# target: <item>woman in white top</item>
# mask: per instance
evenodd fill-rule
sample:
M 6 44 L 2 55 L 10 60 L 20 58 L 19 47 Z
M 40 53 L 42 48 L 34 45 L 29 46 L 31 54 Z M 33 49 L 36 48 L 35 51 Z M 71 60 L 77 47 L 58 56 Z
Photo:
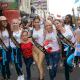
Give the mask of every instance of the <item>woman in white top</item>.
M 76 28 L 75 27 L 73 24 L 72 18 L 73 17 L 69 14 L 65 16 L 64 25 L 65 29 L 66 29 L 70 31 L 74 32 Z
M 22 71 L 22 61 L 20 48 L 14 43 L 12 39 L 10 40 L 11 52 L 12 50 L 11 55 L 12 61 L 14 62 L 16 70 L 18 77 L 18 79 L 17 80 L 21 79 L 19 78 L 24 78 Z M 21 42 L 20 39 L 21 34 L 22 30 L 19 26 L 19 20 L 17 19 L 13 19 L 11 25 L 12 29 L 12 33 L 11 33 L 13 37 L 14 37 L 18 44 Z
M 63 54 L 65 54 L 64 64 L 65 74 L 65 80 L 69 80 L 70 77 L 69 72 L 72 71 L 72 67 L 67 64 L 67 60 L 68 58 L 71 54 L 72 53 L 75 51 L 71 48 L 71 46 L 66 43 L 64 41 L 62 42 L 63 46 L 62 48 L 64 49 L 63 52 Z M 64 38 L 66 38 L 73 43 L 75 43 L 75 39 L 73 33 L 68 31 L 69 30 L 65 29 L 63 24 L 61 20 L 55 20 L 55 25 L 57 30 L 61 32 L 59 33 L 62 33 L 58 35 L 62 35 L 61 34 L 64 36 Z M 71 51 L 71 49 L 72 49 L 72 50 Z
M 1 63 L 2 67 L 2 75 L 4 79 L 10 79 L 10 67 L 9 69 L 10 56 L 11 56 L 9 52 L 9 45 L 10 47 L 9 43 L 10 39 L 9 37 L 9 33 L 11 30 L 10 29 L 10 25 L 9 25 L 7 20 L 5 16 L 0 16 L 0 37 L 5 45 L 7 47 L 8 51 L 4 51 L 6 50 L 2 47 L 1 46 L 2 59 Z
M 76 39 L 75 50 L 74 54 L 75 56 L 75 60 L 76 66 L 78 63 L 80 68 L 80 16 L 77 21 L 77 29 L 76 29 L 74 34 Z
M 33 21 L 33 26 L 34 24 L 33 28 L 34 27 L 33 29 L 32 36 L 35 40 L 36 42 L 42 46 L 43 46 L 43 41 L 44 39 L 43 34 L 44 30 L 40 25 L 40 18 L 37 16 L 36 16 Z M 44 75 L 43 71 L 44 73 L 43 68 L 43 64 L 44 56 L 43 52 L 41 52 L 35 45 L 35 48 L 33 52 L 33 56 L 36 63 L 38 67 L 40 76 L 39 75 L 40 79 L 38 80 L 43 80 L 44 76 Z
M 49 69 L 49 72 L 50 80 L 54 80 L 55 79 L 58 66 L 58 63 L 60 59 L 60 48 L 58 43 L 57 36 L 55 29 L 54 30 L 52 24 L 50 20 L 47 20 L 45 23 L 45 29 L 44 38 L 45 36 L 44 41 L 44 45 L 43 45 L 47 52 L 46 56 L 45 54 L 47 64 Z

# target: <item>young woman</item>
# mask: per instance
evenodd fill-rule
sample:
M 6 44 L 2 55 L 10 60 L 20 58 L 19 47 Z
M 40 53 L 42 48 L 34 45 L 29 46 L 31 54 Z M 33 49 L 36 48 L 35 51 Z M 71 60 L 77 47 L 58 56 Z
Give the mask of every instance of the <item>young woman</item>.
M 62 43 L 63 47 L 62 46 L 63 51 L 62 49 L 64 55 L 65 55 L 64 63 L 65 73 L 65 80 L 70 80 L 70 71 L 72 71 L 72 67 L 67 64 L 67 60 L 68 58 L 71 54 L 72 53 L 75 51 L 70 47 L 72 46 L 70 46 L 63 41 Z M 65 29 L 63 23 L 59 20 L 55 20 L 55 25 L 57 30 L 60 31 L 61 34 L 66 38 L 73 43 L 75 43 L 75 39 L 73 34 L 70 30 L 69 32 L 68 29 Z
M 69 30 L 70 32 L 70 29 L 73 33 L 75 30 L 75 26 L 73 25 L 72 16 L 69 14 L 65 16 L 64 25 L 65 29 Z
M 34 38 L 36 42 L 42 46 L 43 46 L 43 42 L 44 38 L 43 35 L 44 31 L 43 27 L 40 26 L 40 18 L 37 16 L 36 16 L 33 21 L 33 26 L 34 28 L 32 34 L 33 39 Z M 43 64 L 44 56 L 43 52 L 42 52 L 35 46 L 34 50 L 33 57 L 38 67 L 40 75 L 39 78 L 40 76 L 39 80 L 43 80 L 44 76 Z
M 5 16 L 1 16 L 0 19 L 0 37 L 4 43 L 7 48 L 8 48 L 8 50 L 10 45 L 9 44 L 10 39 L 9 36 L 9 31 L 12 31 L 10 29 L 10 25 L 9 25 Z M 1 47 L 2 59 L 1 66 L 2 64 L 2 74 L 3 78 L 9 80 L 10 78 L 10 67 L 9 69 L 10 56 L 9 50 L 8 51 L 4 51 L 6 50 Z
M 74 45 L 75 49 L 74 55 L 70 56 L 67 61 L 68 64 L 72 66 L 73 64 L 72 62 L 74 58 L 76 64 L 74 64 L 74 68 L 75 67 L 77 66 L 75 65 L 79 65 L 80 68 L 80 51 L 79 53 L 80 43 L 79 45 L 80 41 L 80 18 L 78 18 L 77 23 L 77 28 L 74 33 L 76 40 L 75 47 Z
M 23 29 L 21 36 L 21 42 L 20 46 L 21 44 L 21 48 L 23 55 L 22 53 L 24 61 L 24 62 L 26 66 L 27 78 L 26 80 L 31 80 L 31 70 L 30 69 L 33 62 L 33 53 L 32 55 L 33 48 L 33 44 L 30 38 L 28 38 L 29 36 L 28 31 L 24 30 Z
M 80 68 L 80 51 L 76 50 L 79 49 L 80 49 L 80 18 L 78 18 L 77 23 L 77 27 L 79 28 L 76 29 L 74 34 L 76 39 L 75 50 L 75 54 L 74 52 L 75 58 L 76 66 L 78 63 Z
M 53 28 L 51 21 L 47 20 L 45 23 L 45 30 L 44 37 L 45 35 L 44 44 L 44 48 L 45 48 L 47 52 L 46 56 L 45 54 L 47 64 L 49 69 L 50 80 L 55 80 L 57 70 L 58 66 L 58 63 L 60 59 L 60 50 L 59 45 L 57 40 L 57 36 L 56 32 Z
M 14 43 L 12 39 L 10 41 L 11 51 L 11 55 L 12 61 L 15 65 L 16 71 L 18 76 L 17 80 L 20 80 L 20 78 L 24 79 L 24 76 L 22 72 L 22 61 L 20 48 Z M 20 41 L 21 43 L 20 38 L 22 30 L 21 28 L 20 30 L 19 23 L 18 19 L 13 19 L 12 22 L 11 26 L 12 28 L 12 34 L 11 32 L 12 35 L 10 36 L 13 36 L 19 45 Z

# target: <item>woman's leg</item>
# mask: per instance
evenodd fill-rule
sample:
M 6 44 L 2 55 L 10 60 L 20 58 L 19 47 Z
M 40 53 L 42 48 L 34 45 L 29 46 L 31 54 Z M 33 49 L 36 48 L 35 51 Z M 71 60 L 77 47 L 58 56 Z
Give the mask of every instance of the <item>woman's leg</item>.
M 9 64 L 11 60 L 11 54 L 9 52 L 5 52 L 8 54 L 6 54 L 7 58 L 7 60 L 5 64 L 6 66 L 6 70 L 7 78 L 10 79 L 10 74 L 11 76 L 10 70 L 10 68 Z
M 19 65 L 22 70 L 22 53 L 20 49 L 18 47 L 18 52 L 17 57 L 19 64 Z
M 34 45 L 33 52 L 33 58 L 37 65 L 38 67 L 39 57 L 39 49 L 35 46 Z
M 9 62 L 6 62 L 5 66 L 6 64 L 6 69 L 7 79 L 10 79 L 10 74 L 11 76 L 10 71 Z
M 65 74 L 65 80 L 70 80 L 70 74 L 69 71 L 70 73 L 69 69 L 69 65 L 67 64 L 67 60 L 64 60 L 64 64 Z
M 45 56 L 47 64 L 49 71 L 50 80 L 52 79 L 53 80 L 52 75 L 52 61 L 51 54 L 48 54 L 48 52 Z
M 0 49 L 0 57 L 2 57 L 1 61 L 0 62 L 1 66 L 1 70 L 2 76 L 5 80 L 6 78 L 6 74 L 5 65 L 3 64 L 3 60 L 2 49 Z
M 21 62 L 20 63 L 21 59 L 20 55 L 21 56 L 19 49 L 16 50 L 16 49 L 17 48 L 13 49 L 14 55 L 14 62 L 16 70 L 18 76 L 21 76 L 22 74 L 22 68 L 20 64 Z
M 80 68 L 80 56 L 78 56 L 78 65 Z
M 18 76 L 22 75 L 22 71 L 18 63 L 15 63 L 15 65 L 16 71 Z
M 1 70 L 3 78 L 6 79 L 6 74 L 5 65 L 1 64 L 2 66 L 2 70 Z
M 33 57 L 36 63 L 39 70 L 40 78 L 41 79 L 42 79 L 44 75 L 43 72 L 43 66 L 44 54 L 35 46 L 34 45 L 33 52 Z
M 50 75 L 50 80 L 54 80 L 56 76 L 58 65 L 60 58 L 60 52 L 53 52 L 50 56 L 50 65 L 52 65 L 52 66 L 49 71 Z
M 67 64 L 70 66 L 73 66 L 73 61 L 75 56 L 73 55 L 75 54 L 71 54 L 68 58 L 67 60 Z
M 40 80 L 42 80 L 44 77 L 44 72 L 43 65 L 43 61 L 45 56 L 44 53 L 40 52 L 39 55 L 39 63 L 38 61 L 39 65 L 38 66 L 40 74 Z
M 49 55 L 51 54 L 46 54 L 45 57 L 47 65 L 48 68 L 50 64 L 49 61 Z
M 30 69 L 33 62 L 33 58 L 27 58 L 29 59 L 24 58 L 24 60 L 26 67 L 27 76 L 27 80 L 31 80 L 31 69 Z

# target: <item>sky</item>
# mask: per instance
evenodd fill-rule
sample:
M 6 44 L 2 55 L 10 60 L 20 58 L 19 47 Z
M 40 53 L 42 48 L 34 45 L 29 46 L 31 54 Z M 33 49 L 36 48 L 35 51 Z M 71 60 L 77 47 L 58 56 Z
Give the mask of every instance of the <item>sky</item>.
M 79 1 L 79 3 L 78 1 L 75 5 L 75 0 L 48 0 L 48 8 L 51 14 L 52 13 L 55 15 L 60 14 L 58 15 L 65 16 L 67 14 L 72 14 L 72 8 L 74 8 L 75 13 L 77 16 L 77 10 L 76 9 L 77 5 L 80 5 L 80 1 L 80 0 Z

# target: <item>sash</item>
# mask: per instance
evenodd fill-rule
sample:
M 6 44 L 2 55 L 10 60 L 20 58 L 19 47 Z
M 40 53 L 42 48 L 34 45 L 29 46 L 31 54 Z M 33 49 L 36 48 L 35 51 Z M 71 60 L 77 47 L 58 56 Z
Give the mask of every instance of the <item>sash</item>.
M 7 60 L 6 55 L 6 51 L 8 51 L 8 49 L 0 37 L 0 43 L 2 47 L 2 60 L 3 58 L 2 62 L 4 66 L 5 64 L 5 63 Z
M 60 31 L 59 30 L 57 34 L 60 40 L 59 42 L 63 43 L 63 42 L 70 46 L 70 47 L 74 48 L 74 45 L 71 41 L 64 37 Z M 36 47 L 40 49 L 45 55 L 47 52 L 44 47 L 37 43 L 33 37 L 31 35 L 32 39 L 32 40 Z M 32 33 L 33 33 L 33 32 L 32 31 Z
M 0 43 L 2 47 L 5 51 L 8 51 L 8 49 L 0 37 Z
M 16 49 L 16 54 L 15 56 L 12 48 L 12 53 L 11 57 L 13 62 L 18 63 L 18 57 L 17 59 L 18 51 L 18 47 L 20 50 L 22 54 L 22 52 L 20 46 L 20 45 L 17 40 L 12 36 L 14 35 L 10 35 L 11 40 L 12 40 L 16 47 L 15 51 Z
M 32 38 L 32 40 L 35 46 L 41 51 L 45 54 L 47 54 L 47 52 L 45 48 L 35 41 L 36 40 L 32 37 L 33 31 L 34 30 L 31 30 L 31 34 L 29 38 Z
M 45 54 L 47 54 L 47 52 L 45 48 L 35 41 L 35 40 L 32 36 L 32 40 L 35 46 Z
M 57 34 L 60 39 L 61 43 L 63 43 L 63 42 L 70 46 L 70 47 L 74 48 L 74 43 L 73 43 L 69 40 L 63 36 L 61 32 L 57 30 L 58 33 Z
M 13 42 L 16 46 L 16 47 L 20 48 L 19 44 L 13 36 L 12 33 L 12 31 L 9 31 L 7 28 L 9 35 L 9 36 Z
M 13 42 L 16 46 L 16 47 L 20 48 L 20 46 L 18 42 L 16 40 L 11 34 L 10 37 Z

